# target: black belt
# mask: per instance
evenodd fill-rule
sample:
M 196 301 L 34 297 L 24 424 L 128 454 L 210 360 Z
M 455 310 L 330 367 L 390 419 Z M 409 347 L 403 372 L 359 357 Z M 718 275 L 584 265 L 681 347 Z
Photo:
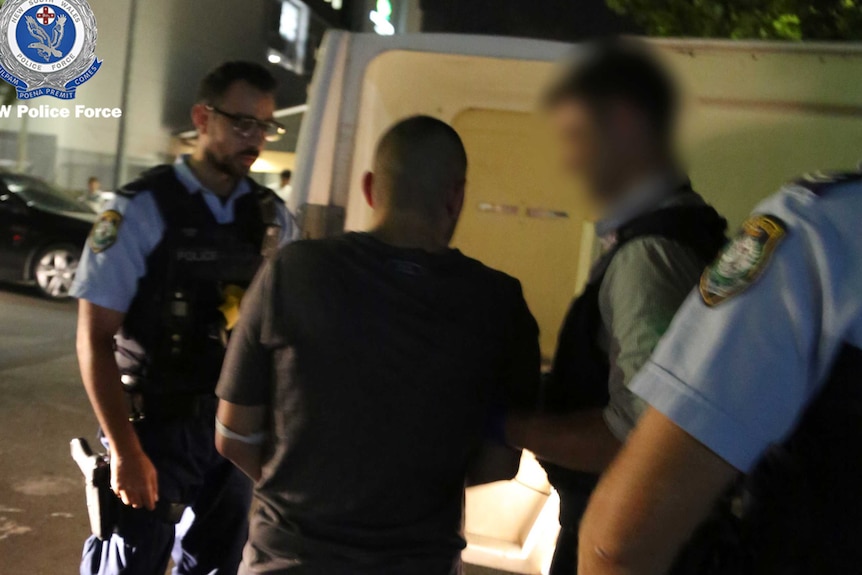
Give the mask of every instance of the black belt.
M 161 420 L 194 419 L 208 411 L 214 413 L 218 401 L 213 392 L 208 390 L 194 391 L 183 390 L 173 393 L 169 391 L 154 393 L 152 389 L 171 389 L 166 386 L 154 386 L 150 380 L 135 375 L 123 374 L 121 380 L 130 402 L 130 420 L 134 422 L 146 419 Z
M 189 419 L 195 419 L 208 413 L 214 413 L 217 398 L 212 394 L 132 394 L 132 415 L 134 419 L 143 419 L 161 421 L 167 421 Z

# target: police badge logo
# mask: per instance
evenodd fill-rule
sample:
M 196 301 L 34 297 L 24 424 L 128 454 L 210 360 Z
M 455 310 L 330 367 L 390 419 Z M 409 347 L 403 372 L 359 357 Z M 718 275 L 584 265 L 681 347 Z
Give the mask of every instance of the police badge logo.
M 110 210 L 103 213 L 96 222 L 93 227 L 88 240 L 89 246 L 94 253 L 100 253 L 111 247 L 117 240 L 120 225 L 122 222 L 122 216 L 118 211 Z
M 65 100 L 74 99 L 77 88 L 95 75 L 103 63 L 95 57 L 97 31 L 95 17 L 86 0 L 6 0 L 0 12 L 0 78 L 16 88 L 18 99 L 26 100 L 42 96 L 50 96 Z
M 760 215 L 748 219 L 736 236 L 725 248 L 717 260 L 703 273 L 700 283 L 700 291 L 703 301 L 709 306 L 714 306 L 744 291 L 758 279 L 766 267 L 774 251 L 786 233 L 784 224 L 777 217 Z

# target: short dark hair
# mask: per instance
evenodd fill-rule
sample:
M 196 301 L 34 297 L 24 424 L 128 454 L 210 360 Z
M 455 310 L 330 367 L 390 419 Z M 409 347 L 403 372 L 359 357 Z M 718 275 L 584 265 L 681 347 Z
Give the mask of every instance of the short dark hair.
M 89 184 L 100 181 L 98 177 L 94 176 L 92 176 L 88 178 L 88 184 Z
M 546 94 L 546 105 L 552 107 L 570 99 L 581 100 L 592 106 L 599 107 L 609 102 L 622 100 L 635 106 L 642 111 L 660 136 L 669 137 L 673 131 L 679 97 L 675 83 L 663 64 L 643 45 L 634 40 L 607 39 L 584 46 L 584 53 Z
M 215 104 L 230 88 L 236 81 L 244 81 L 262 92 L 269 93 L 275 93 L 277 86 L 277 82 L 273 75 L 261 64 L 245 61 L 231 61 L 222 64 L 208 73 L 200 83 L 196 101 L 202 103 Z
M 399 121 L 382 136 L 375 151 L 374 170 L 380 191 L 385 195 L 384 202 L 397 209 L 429 213 L 438 209 L 445 197 L 444 193 L 452 186 L 463 184 L 466 177 L 467 165 L 467 154 L 460 136 L 449 124 L 433 117 L 418 115 Z
M 292 171 L 288 169 L 284 169 L 280 174 L 281 178 L 286 179 L 290 179 L 292 176 Z

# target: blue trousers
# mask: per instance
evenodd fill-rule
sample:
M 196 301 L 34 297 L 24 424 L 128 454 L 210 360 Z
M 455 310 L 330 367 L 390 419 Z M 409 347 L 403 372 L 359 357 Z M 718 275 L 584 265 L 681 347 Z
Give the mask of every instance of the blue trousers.
M 91 536 L 85 543 L 80 570 L 80 575 L 163 575 L 172 556 L 175 564 L 174 575 L 236 575 L 241 559 L 243 547 L 248 537 L 248 519 L 252 489 L 251 481 L 215 451 L 214 441 L 215 404 L 193 420 L 162 422 L 144 420 L 136 425 L 136 430 L 146 453 L 153 462 L 158 474 L 160 500 L 190 505 L 182 522 L 177 526 L 166 523 L 147 511 L 124 508 L 119 528 L 110 540 L 103 541 Z

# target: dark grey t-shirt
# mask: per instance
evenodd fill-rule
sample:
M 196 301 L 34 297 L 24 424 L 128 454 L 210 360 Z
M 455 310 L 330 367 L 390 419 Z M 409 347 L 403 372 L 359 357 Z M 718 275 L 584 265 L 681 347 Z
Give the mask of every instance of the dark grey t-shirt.
M 264 267 L 243 301 L 241 322 L 234 333 L 217 393 L 223 400 L 242 405 L 269 405 L 271 440 L 256 495 L 260 504 L 253 520 L 246 564 L 262 571 L 299 558 L 307 567 L 337 560 L 354 572 L 381 573 L 382 566 L 405 565 L 395 572 L 423 574 L 421 561 L 453 561 L 465 544 L 461 535 L 464 482 L 467 464 L 487 430 L 489 406 L 532 407 L 538 383 L 540 359 L 537 326 L 524 301 L 519 281 L 452 250 L 438 254 L 394 248 L 366 234 L 350 234 L 331 240 L 296 242 L 283 249 L 276 260 Z

